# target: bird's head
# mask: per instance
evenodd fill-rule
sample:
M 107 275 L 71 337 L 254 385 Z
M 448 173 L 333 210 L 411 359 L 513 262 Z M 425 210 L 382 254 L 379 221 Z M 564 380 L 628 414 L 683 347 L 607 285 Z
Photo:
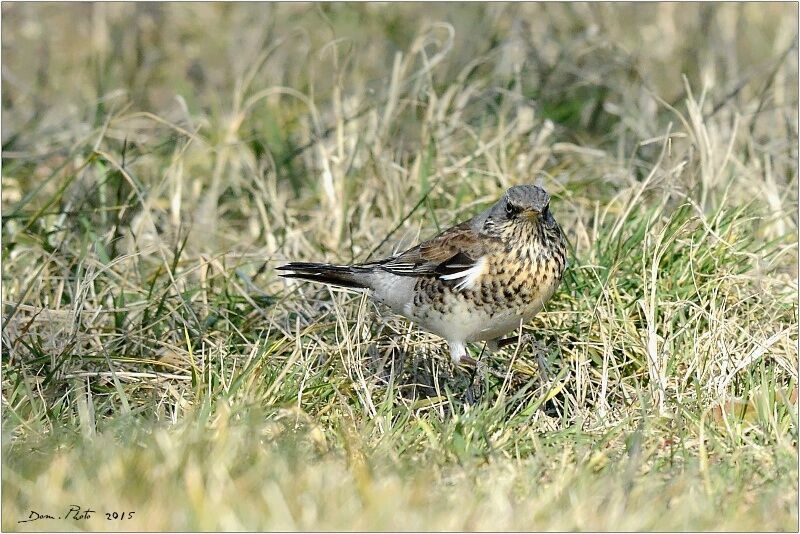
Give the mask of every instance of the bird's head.
M 528 224 L 536 226 L 543 225 L 548 228 L 552 228 L 555 224 L 555 220 L 549 210 L 550 195 L 540 187 L 532 185 L 522 185 L 510 187 L 497 202 L 483 214 L 481 225 L 483 231 L 499 231 L 511 225 Z

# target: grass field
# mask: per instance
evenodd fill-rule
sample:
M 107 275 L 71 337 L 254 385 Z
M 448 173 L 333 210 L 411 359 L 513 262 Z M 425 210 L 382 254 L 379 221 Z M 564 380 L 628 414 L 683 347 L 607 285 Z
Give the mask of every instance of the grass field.
M 125 4 L 2 4 L 2 530 L 798 530 L 798 163 L 797 4 Z M 553 195 L 552 210 L 570 240 L 570 267 L 554 299 L 522 330 L 536 341 L 509 347 L 487 362 L 499 375 L 481 379 L 452 368 L 443 341 L 376 307 L 360 294 L 279 279 L 274 268 L 289 260 L 352 262 L 388 255 L 484 209 L 513 184 L 540 183 Z

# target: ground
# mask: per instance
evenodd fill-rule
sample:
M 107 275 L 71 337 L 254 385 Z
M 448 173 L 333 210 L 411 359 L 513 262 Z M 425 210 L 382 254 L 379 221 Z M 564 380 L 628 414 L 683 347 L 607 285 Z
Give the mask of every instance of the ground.
M 798 530 L 797 4 L 69 4 L 5 3 L 2 7 L 2 529 L 22 530 Z M 552 196 L 551 209 L 570 241 L 570 265 L 563 283 L 545 309 L 518 333 L 521 340 L 489 358 L 478 344 L 468 349 L 494 370 L 483 378 L 451 368 L 444 342 L 354 293 L 280 279 L 274 269 L 287 261 L 364 262 L 402 249 L 486 208 L 510 185 L 540 183 Z

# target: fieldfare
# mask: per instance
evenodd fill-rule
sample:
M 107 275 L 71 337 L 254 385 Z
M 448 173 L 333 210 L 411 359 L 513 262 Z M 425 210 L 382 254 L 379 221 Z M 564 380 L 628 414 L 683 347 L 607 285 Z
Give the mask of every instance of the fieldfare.
M 321 263 L 293 262 L 278 268 L 288 272 L 282 276 L 368 291 L 375 300 L 446 340 L 455 364 L 477 364 L 466 352 L 466 342 L 487 341 L 490 349 L 494 350 L 512 340 L 501 340 L 502 336 L 518 328 L 540 311 L 559 285 L 567 263 L 565 237 L 549 209 L 550 196 L 543 188 L 530 185 L 510 187 L 493 206 L 469 220 L 454 226 L 404 252 L 384 259 L 356 265 L 337 265 Z

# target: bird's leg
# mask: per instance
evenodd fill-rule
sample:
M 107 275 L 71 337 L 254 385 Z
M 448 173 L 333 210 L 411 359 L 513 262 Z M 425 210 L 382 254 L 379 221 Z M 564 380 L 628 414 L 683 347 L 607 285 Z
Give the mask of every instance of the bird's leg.
M 458 342 L 449 342 L 450 354 L 455 366 L 464 369 L 472 369 L 473 371 L 471 379 L 474 379 L 476 371 L 482 380 L 485 376 L 488 366 L 483 362 L 476 360 L 467 354 L 465 344 Z
M 538 355 L 537 349 L 539 345 L 531 334 L 523 333 L 521 335 L 508 337 L 503 339 L 498 338 L 487 342 L 487 348 L 493 353 L 518 341 L 517 351 L 526 345 L 533 345 L 534 351 Z M 511 370 L 515 376 L 519 373 L 524 376 L 531 376 L 534 369 L 520 359 L 516 359 L 512 361 Z
M 466 349 L 463 344 L 455 343 L 450 343 L 451 358 L 456 366 L 462 369 L 473 369 L 471 379 L 474 380 L 476 373 L 481 380 L 485 379 L 488 373 L 498 378 L 503 379 L 505 375 L 490 368 L 487 363 L 480 360 L 480 355 L 478 360 L 477 360 L 466 354 Z M 485 349 L 482 349 L 481 354 L 482 356 Z
M 539 371 L 543 377 L 547 380 L 552 374 L 549 368 L 546 357 L 547 353 L 546 347 L 541 343 L 535 340 L 533 344 L 534 349 L 534 353 L 536 354 Z
M 462 361 L 466 359 L 471 359 L 467 354 L 465 345 L 461 342 L 448 342 L 449 347 L 450 351 L 450 355 L 453 362 L 456 366 L 460 366 Z
M 501 339 L 500 338 L 488 341 L 487 346 L 491 352 L 495 352 L 512 344 L 518 342 L 520 346 L 530 344 L 536 345 L 537 344 L 533 336 L 527 333 L 523 333 L 518 336 L 512 336 Z
M 469 384 L 465 392 L 465 397 L 468 404 L 474 404 L 477 400 L 473 389 L 473 385 L 475 377 L 475 373 L 478 369 L 476 361 L 467 354 L 465 346 L 463 342 L 448 342 L 450 351 L 450 355 L 455 367 L 468 372 L 468 368 L 472 367 L 473 371 L 470 375 Z
M 479 369 L 480 367 L 479 362 L 467 354 L 464 343 L 458 342 L 449 342 L 449 345 L 451 358 L 456 367 Z

